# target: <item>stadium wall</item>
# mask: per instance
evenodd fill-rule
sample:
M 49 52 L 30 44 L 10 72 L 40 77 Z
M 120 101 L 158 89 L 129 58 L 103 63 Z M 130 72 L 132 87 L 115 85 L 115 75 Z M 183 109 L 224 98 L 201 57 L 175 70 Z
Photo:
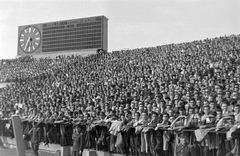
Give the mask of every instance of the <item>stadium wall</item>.
M 35 53 L 34 55 L 30 55 L 33 56 L 35 58 L 56 58 L 58 56 L 62 56 L 62 55 L 66 56 L 70 56 L 72 55 L 85 57 L 92 54 L 96 54 L 97 49 L 85 49 L 87 50 L 77 51 L 71 52 L 67 51 L 67 52 L 65 51 L 61 52 L 43 53 Z M 16 56 L 16 58 L 20 57 L 22 56 Z

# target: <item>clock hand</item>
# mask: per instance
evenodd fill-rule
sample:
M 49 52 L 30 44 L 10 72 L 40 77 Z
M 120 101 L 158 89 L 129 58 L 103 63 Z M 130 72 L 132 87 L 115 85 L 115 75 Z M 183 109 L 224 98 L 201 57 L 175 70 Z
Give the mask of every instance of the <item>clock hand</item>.
M 24 50 L 26 50 L 28 43 L 29 43 L 30 37 L 29 37 L 26 43 Z
M 30 38 L 29 42 L 30 40 L 29 45 L 31 48 L 32 44 L 32 38 Z

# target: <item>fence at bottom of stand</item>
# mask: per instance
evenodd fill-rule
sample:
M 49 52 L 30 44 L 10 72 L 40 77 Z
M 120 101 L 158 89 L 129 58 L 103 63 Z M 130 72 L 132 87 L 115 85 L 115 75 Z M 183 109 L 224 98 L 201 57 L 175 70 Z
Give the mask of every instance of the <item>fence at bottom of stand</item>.
M 180 131 L 174 131 L 166 129 L 161 129 L 155 130 L 150 128 L 136 133 L 136 128 L 131 128 L 120 131 L 109 131 L 109 125 L 88 125 L 84 124 L 80 126 L 80 146 L 81 150 L 86 149 L 91 149 L 113 153 L 118 153 L 137 156 L 177 156 L 181 155 L 186 156 L 212 156 L 239 155 L 240 137 L 240 131 L 238 130 L 230 134 L 225 131 L 218 132 L 205 129 L 200 130 L 190 129 L 184 129 Z M 73 144 L 72 138 L 73 130 L 73 125 L 68 123 L 48 124 L 41 123 L 39 126 L 41 130 L 41 141 L 45 143 L 59 144 L 61 146 L 72 146 Z M 14 138 L 11 121 L 7 120 L 0 120 L 0 136 Z M 32 123 L 26 121 L 22 123 L 22 128 L 23 134 L 27 134 L 32 127 Z M 227 139 L 229 135 L 231 135 L 231 139 Z

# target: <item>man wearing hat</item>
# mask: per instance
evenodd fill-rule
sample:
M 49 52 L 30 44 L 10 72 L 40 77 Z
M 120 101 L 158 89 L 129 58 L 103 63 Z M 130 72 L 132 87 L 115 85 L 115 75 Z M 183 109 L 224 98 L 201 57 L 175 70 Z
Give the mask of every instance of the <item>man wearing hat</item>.
M 74 131 L 72 135 L 73 144 L 72 151 L 72 156 L 80 156 L 78 155 L 82 153 L 81 148 L 81 135 L 82 135 L 80 131 L 80 126 L 76 124 L 74 126 Z
M 188 142 L 189 139 L 187 135 L 183 133 L 179 133 L 178 135 L 179 141 L 180 142 L 176 144 L 176 155 L 179 156 L 190 156 L 191 154 L 191 148 Z

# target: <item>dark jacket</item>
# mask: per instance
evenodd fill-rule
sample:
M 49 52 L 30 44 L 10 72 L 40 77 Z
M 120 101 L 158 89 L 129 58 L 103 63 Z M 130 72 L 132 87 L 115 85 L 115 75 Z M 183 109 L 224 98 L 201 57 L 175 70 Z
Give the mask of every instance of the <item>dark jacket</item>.
M 29 133 L 32 134 L 31 141 L 31 143 L 40 144 L 41 136 L 40 132 L 40 128 L 36 127 L 38 128 L 34 128 L 34 126 L 30 131 Z

